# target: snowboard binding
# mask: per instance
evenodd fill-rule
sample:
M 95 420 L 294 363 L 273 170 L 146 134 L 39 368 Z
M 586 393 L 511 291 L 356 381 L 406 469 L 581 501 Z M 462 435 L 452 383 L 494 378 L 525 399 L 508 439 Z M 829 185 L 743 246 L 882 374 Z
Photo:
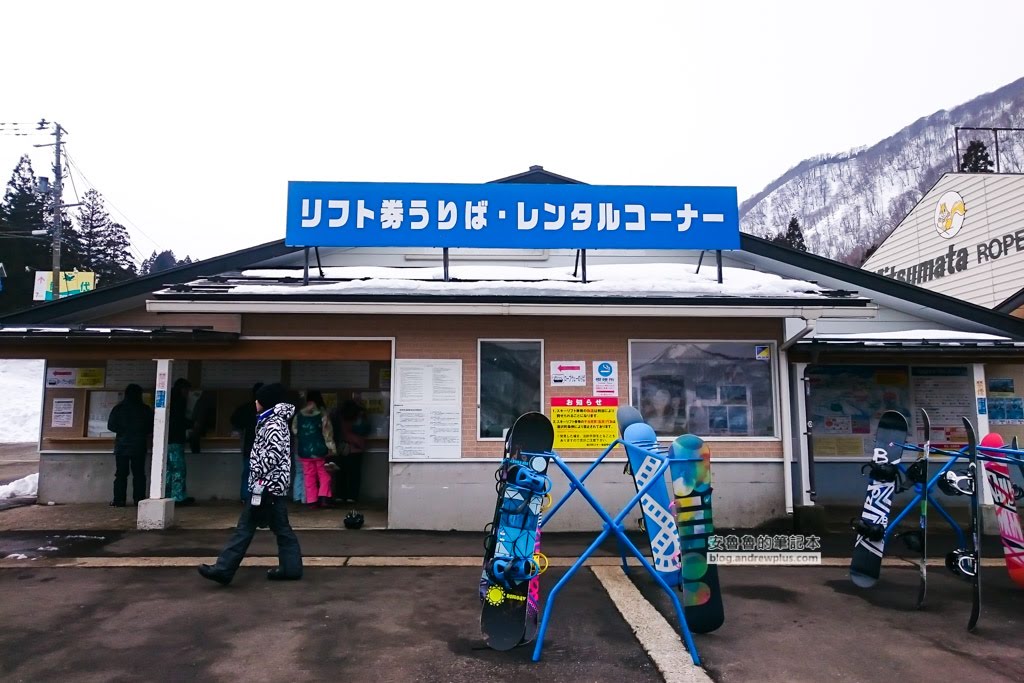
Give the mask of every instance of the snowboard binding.
M 888 521 L 886 517 L 876 523 L 870 522 L 861 518 L 856 518 L 850 521 L 852 528 L 860 535 L 872 541 L 879 541 L 883 540 Z
M 965 473 L 958 473 L 950 470 L 945 472 L 943 477 L 938 480 L 938 486 L 942 492 L 949 496 L 974 495 L 974 478 Z
M 908 467 L 907 466 L 906 475 L 907 480 L 914 484 L 924 484 L 926 479 L 927 467 L 927 461 L 922 458 L 917 460 Z
M 545 495 L 549 492 L 552 484 L 550 478 L 525 465 L 513 464 L 507 469 L 506 476 L 506 481 L 507 485 L 528 491 L 534 493 Z
M 906 489 L 903 485 L 901 472 L 897 464 L 889 462 L 883 449 L 876 449 L 877 452 L 872 456 L 872 462 L 864 464 L 861 469 L 863 475 L 867 469 L 867 474 L 871 480 L 880 482 L 889 483 L 895 482 L 897 493 Z
M 1013 496 L 1015 501 L 1018 501 L 1024 498 L 1024 488 L 1023 488 L 1016 484 L 1013 484 L 1012 487 Z
M 954 575 L 965 580 L 972 580 L 975 576 L 977 572 L 977 561 L 973 554 L 969 551 L 964 549 L 957 549 L 947 554 L 945 561 L 946 566 Z
M 915 529 L 897 534 L 903 541 L 908 551 L 918 553 L 922 552 L 923 544 L 923 535 L 920 529 Z
M 540 574 L 541 568 L 537 561 L 533 558 L 495 557 L 484 566 L 488 577 L 495 583 L 507 586 L 512 582 L 519 582 L 531 579 Z

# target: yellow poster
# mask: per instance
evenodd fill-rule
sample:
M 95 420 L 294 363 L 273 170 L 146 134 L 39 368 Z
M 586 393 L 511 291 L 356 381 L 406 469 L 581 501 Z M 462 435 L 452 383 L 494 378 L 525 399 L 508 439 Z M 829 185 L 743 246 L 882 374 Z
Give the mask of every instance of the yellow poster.
M 79 388 L 103 388 L 105 384 L 105 369 L 101 367 L 99 368 L 78 368 L 77 373 L 77 382 L 76 386 Z
M 616 418 L 618 399 L 607 397 L 560 397 L 551 399 L 551 419 L 555 433 L 554 449 L 592 449 L 603 450 L 618 437 Z

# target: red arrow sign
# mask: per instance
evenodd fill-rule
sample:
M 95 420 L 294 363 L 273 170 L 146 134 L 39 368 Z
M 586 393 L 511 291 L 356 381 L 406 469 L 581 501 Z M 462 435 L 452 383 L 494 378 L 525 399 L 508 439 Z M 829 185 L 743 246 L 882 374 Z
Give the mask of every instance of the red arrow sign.
M 581 366 L 577 365 L 573 365 L 569 366 L 565 365 L 560 365 L 556 367 L 559 371 L 572 370 L 580 370 Z

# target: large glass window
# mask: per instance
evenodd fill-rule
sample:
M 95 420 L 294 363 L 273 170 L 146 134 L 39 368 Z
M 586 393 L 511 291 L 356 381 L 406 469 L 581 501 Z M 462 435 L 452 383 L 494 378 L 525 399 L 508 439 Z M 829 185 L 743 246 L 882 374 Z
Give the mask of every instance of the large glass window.
M 521 340 L 480 340 L 479 345 L 479 421 L 478 438 L 502 438 L 504 429 L 511 427 L 515 419 L 525 412 L 541 411 L 542 373 L 541 369 L 542 353 L 542 342 Z
M 733 342 L 633 341 L 630 345 L 632 402 L 659 436 L 674 437 L 684 433 L 720 437 L 772 437 L 776 435 L 775 426 L 772 359 L 774 347 L 768 343 Z

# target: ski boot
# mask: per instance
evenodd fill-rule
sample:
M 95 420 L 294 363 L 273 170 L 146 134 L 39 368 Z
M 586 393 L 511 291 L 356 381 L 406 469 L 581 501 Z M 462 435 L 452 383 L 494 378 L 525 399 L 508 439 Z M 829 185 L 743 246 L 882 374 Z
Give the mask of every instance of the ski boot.
M 947 554 L 945 559 L 945 563 L 947 567 L 953 574 L 962 579 L 970 581 L 975 577 L 977 570 L 977 561 L 972 552 L 962 549 L 958 549 Z
M 974 495 L 974 482 L 973 478 L 965 473 L 958 473 L 950 470 L 945 472 L 943 477 L 938 480 L 938 485 L 941 491 L 947 495 L 953 496 L 966 495 Z

